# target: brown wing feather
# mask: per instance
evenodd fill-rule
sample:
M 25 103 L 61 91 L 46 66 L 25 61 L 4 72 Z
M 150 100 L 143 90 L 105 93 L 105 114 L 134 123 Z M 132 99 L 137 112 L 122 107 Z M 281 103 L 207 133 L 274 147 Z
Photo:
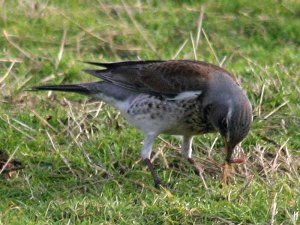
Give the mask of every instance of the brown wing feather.
M 173 60 L 169 61 L 153 61 L 129 62 L 105 64 L 97 64 L 108 68 L 104 70 L 84 70 L 87 72 L 95 76 L 96 76 L 120 86 L 136 91 L 161 95 L 175 95 L 183 91 L 200 91 L 204 92 L 208 86 L 209 81 L 211 76 L 217 72 L 229 75 L 235 81 L 236 81 L 233 75 L 221 68 L 212 64 L 198 61 L 180 60 Z

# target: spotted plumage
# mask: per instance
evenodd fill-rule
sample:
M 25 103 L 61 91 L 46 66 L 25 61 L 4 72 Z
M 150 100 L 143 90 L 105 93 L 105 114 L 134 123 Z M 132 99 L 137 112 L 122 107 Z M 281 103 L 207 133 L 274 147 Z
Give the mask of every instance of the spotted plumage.
M 240 161 L 231 158 L 234 147 L 245 138 L 249 130 L 252 119 L 252 111 L 250 103 L 246 95 L 237 82 L 234 76 L 220 67 L 205 62 L 185 60 L 171 60 L 169 61 L 135 61 L 112 63 L 89 63 L 97 66 L 104 67 L 104 69 L 87 69 L 83 71 L 101 79 L 101 81 L 90 83 L 63 85 L 50 85 L 34 87 L 33 90 L 51 90 L 77 92 L 88 95 L 106 102 L 119 110 L 129 123 L 135 126 L 145 134 L 144 144 L 142 150 L 142 157 L 149 167 L 154 179 L 155 185 L 159 185 L 160 181 L 150 161 L 153 141 L 161 133 L 183 136 L 182 153 L 195 166 L 195 162 L 192 158 L 192 139 L 194 135 L 212 132 L 219 132 L 224 138 L 226 157 L 226 165 L 224 171 L 224 181 L 226 183 L 229 164 Z

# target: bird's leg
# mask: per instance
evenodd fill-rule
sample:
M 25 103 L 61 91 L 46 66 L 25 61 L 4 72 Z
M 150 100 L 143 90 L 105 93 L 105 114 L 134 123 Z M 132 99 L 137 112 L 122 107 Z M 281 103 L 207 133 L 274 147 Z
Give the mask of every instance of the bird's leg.
M 148 167 L 153 177 L 154 182 L 154 186 L 158 189 L 161 184 L 161 181 L 158 176 L 156 170 L 155 170 L 153 165 L 150 160 L 151 153 L 152 151 L 152 147 L 154 140 L 157 136 L 157 134 L 151 133 L 149 134 L 147 134 L 146 138 L 145 138 L 141 154 L 144 161 Z
M 154 186 L 157 188 L 159 188 L 162 183 L 157 174 L 157 172 L 154 168 L 153 164 L 151 163 L 150 159 L 144 159 L 144 161 L 148 167 L 153 177 L 154 182 Z
M 192 165 L 194 170 L 197 175 L 200 175 L 203 171 L 203 170 L 199 164 L 192 158 L 192 143 L 193 137 L 188 136 L 184 136 L 183 138 L 182 149 L 182 154 L 187 158 L 188 162 Z

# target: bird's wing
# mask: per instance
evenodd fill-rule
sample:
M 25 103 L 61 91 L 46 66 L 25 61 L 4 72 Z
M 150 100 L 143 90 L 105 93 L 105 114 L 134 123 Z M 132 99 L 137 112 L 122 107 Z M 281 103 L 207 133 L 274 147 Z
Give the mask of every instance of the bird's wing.
M 208 84 L 213 75 L 217 72 L 227 74 L 234 80 L 236 79 L 227 71 L 215 65 L 199 61 L 179 60 L 173 60 L 169 61 L 133 61 L 113 63 L 101 63 L 87 62 L 87 63 L 107 68 L 106 69 L 98 70 L 88 69 L 83 71 L 119 86 L 138 92 L 167 96 L 175 96 L 184 92 L 199 93 L 205 92 L 209 85 Z

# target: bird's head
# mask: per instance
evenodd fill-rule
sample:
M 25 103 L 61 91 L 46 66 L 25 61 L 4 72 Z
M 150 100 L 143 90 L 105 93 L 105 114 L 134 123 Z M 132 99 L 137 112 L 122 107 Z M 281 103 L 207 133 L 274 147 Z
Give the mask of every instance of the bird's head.
M 210 121 L 215 128 L 222 136 L 224 140 L 225 146 L 225 152 L 229 153 L 226 157 L 226 161 L 230 162 L 231 158 L 231 154 L 236 145 L 242 141 L 245 138 L 249 131 L 252 120 L 252 108 L 250 103 L 247 97 L 244 92 L 240 92 L 233 98 L 220 98 L 223 100 L 211 104 L 208 117 Z

